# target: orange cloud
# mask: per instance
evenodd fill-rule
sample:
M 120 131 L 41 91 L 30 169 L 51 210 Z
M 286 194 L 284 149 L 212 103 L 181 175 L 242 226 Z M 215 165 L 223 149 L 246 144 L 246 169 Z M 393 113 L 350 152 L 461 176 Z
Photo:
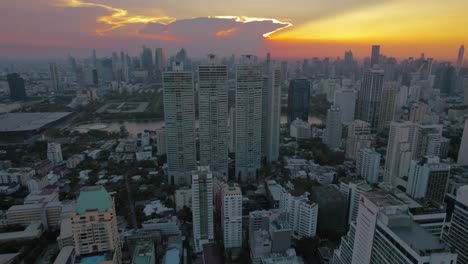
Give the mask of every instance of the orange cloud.
M 281 21 L 271 18 L 258 18 L 254 17 L 238 16 L 214 16 L 214 18 L 223 19 L 229 19 L 234 20 L 237 22 L 244 23 L 257 22 L 261 22 L 268 21 L 274 23 L 272 24 L 277 24 L 284 25 L 284 26 L 269 32 L 263 34 L 263 37 L 267 38 L 271 36 L 273 34 L 279 31 L 293 26 L 293 24 L 289 22 Z
M 227 38 L 233 36 L 238 30 L 239 32 L 239 27 L 235 27 L 224 30 L 223 30 L 216 32 L 216 36 L 220 38 Z
M 111 26 L 104 29 L 96 29 L 96 35 L 102 35 L 105 33 L 124 26 L 128 24 L 132 24 L 141 23 L 145 24 L 150 23 L 159 23 L 163 24 L 170 23 L 176 20 L 167 16 L 152 17 L 152 16 L 129 15 L 127 10 L 113 7 L 107 5 L 101 4 L 96 3 L 84 2 L 80 0 L 61 0 L 56 4 L 61 7 L 74 8 L 86 8 L 95 7 L 102 8 L 110 12 L 111 14 L 106 16 L 102 16 L 97 18 L 97 22 L 98 22 Z

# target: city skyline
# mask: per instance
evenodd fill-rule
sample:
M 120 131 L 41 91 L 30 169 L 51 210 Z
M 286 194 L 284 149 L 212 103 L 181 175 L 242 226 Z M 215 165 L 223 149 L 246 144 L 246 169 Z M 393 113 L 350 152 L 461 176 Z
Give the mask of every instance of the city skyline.
M 468 33 L 459 26 L 468 20 L 463 14 L 468 4 L 460 0 L 451 0 L 447 3 L 419 0 L 410 2 L 398 0 L 378 1 L 358 0 L 350 1 L 336 0 L 328 2 L 295 0 L 287 5 L 275 2 L 255 1 L 237 3 L 225 1 L 216 2 L 204 0 L 196 5 L 159 1 L 157 5 L 150 0 L 138 0 L 130 5 L 123 0 L 111 1 L 96 0 L 92 1 L 74 0 L 33 1 L 27 0 L 20 3 L 2 3 L 0 14 L 8 23 L 1 27 L 0 53 L 5 57 L 28 58 L 62 57 L 69 53 L 78 56 L 88 55 L 90 49 L 96 48 L 99 55 L 109 56 L 113 50 L 124 50 L 135 54 L 142 45 L 166 48 L 170 54 L 184 46 L 192 56 L 203 56 L 207 50 L 223 55 L 247 53 L 263 54 L 269 51 L 278 58 L 319 57 L 342 57 L 345 50 L 351 49 L 357 58 L 361 59 L 368 56 L 369 45 L 378 43 L 382 46 L 381 54 L 402 58 L 424 53 L 429 57 L 456 62 L 458 48 L 468 40 Z M 56 23 L 62 20 L 68 23 Z

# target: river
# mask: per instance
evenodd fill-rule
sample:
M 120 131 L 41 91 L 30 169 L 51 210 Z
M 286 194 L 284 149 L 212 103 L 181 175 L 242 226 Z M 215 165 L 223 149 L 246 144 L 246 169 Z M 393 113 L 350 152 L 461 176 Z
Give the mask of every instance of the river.
M 120 131 L 120 126 L 125 126 L 128 132 L 134 135 L 144 132 L 145 130 L 149 130 L 153 131 L 158 129 L 164 126 L 164 119 L 159 121 L 138 122 L 134 121 L 114 122 L 98 122 L 80 125 L 73 128 L 73 130 L 81 132 L 86 132 L 90 130 L 98 130 L 110 132 L 116 132 Z M 318 125 L 322 124 L 322 120 L 316 117 L 309 116 L 309 123 L 312 124 Z M 280 120 L 282 125 L 287 123 L 287 115 L 282 115 Z M 198 127 L 198 121 L 197 119 L 194 126 Z

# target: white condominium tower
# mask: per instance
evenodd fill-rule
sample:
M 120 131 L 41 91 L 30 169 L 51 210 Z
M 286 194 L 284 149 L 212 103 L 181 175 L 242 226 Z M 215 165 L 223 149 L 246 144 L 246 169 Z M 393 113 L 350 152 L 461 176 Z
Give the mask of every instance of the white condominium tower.
M 351 223 L 349 232 L 346 236 L 342 237 L 340 247 L 334 251 L 333 259 L 331 263 L 336 264 L 360 264 L 364 263 L 379 264 L 383 263 L 424 264 L 456 263 L 457 259 L 457 254 L 453 253 L 448 247 L 412 219 L 408 212 L 408 206 L 404 204 L 401 200 L 388 191 L 377 190 L 364 193 L 360 198 L 359 209 L 356 221 Z
M 168 183 L 178 185 L 190 185 L 190 180 L 191 172 L 196 169 L 195 125 L 193 78 L 192 73 L 183 70 L 183 64 L 179 62 L 174 62 L 172 66 L 172 71 L 164 72 L 163 77 L 164 99 L 165 130 L 167 154 L 168 176 Z
M 457 163 L 462 166 L 467 166 L 468 164 L 468 121 L 468 117 L 466 118 L 465 119 L 465 123 L 460 148 L 459 150 Z
M 384 177 L 384 181 L 394 186 L 395 187 L 401 183 L 401 178 L 408 175 L 410 163 L 413 157 L 413 152 L 417 142 L 417 124 L 408 121 L 402 122 L 398 122 L 392 121 L 390 124 L 390 129 L 385 162 Z
M 215 65 L 215 55 L 209 55 L 209 62 L 199 66 L 198 70 L 199 78 L 199 120 L 200 126 L 199 130 L 200 152 L 200 166 L 209 166 L 214 176 L 224 178 L 228 176 L 228 100 L 227 65 Z
M 222 191 L 222 224 L 224 244 L 225 249 L 236 248 L 240 248 L 242 245 L 242 193 L 240 188 L 238 184 L 234 183 L 226 183 Z
M 337 149 L 341 147 L 342 139 L 342 129 L 341 114 L 342 114 L 340 109 L 335 107 L 331 107 L 333 108 L 328 109 L 327 114 L 326 126 L 323 138 L 324 143 L 331 149 Z
M 52 143 L 48 143 L 47 156 L 48 160 L 49 160 L 54 164 L 56 164 L 62 161 L 63 161 L 61 146 L 59 143 L 51 142 Z
M 262 97 L 263 103 L 262 115 L 263 113 L 262 132 L 262 152 L 268 162 L 275 161 L 278 159 L 279 153 L 280 131 L 281 93 L 281 73 L 279 68 L 272 62 L 267 62 L 267 76 L 264 80 Z
M 243 55 L 241 64 L 237 65 L 236 78 L 236 98 L 235 102 L 236 106 L 236 114 L 235 161 L 235 179 L 243 182 L 247 181 L 256 180 L 256 175 L 257 171 L 261 166 L 261 136 L 262 114 L 262 90 L 263 86 L 262 75 L 262 66 L 256 63 L 256 57 L 252 55 Z
M 459 188 L 457 192 L 455 206 L 451 221 L 447 226 L 449 226 L 449 230 L 446 230 L 442 236 L 444 241 L 446 241 L 451 247 L 455 249 L 458 254 L 458 263 L 468 263 L 468 184 Z
M 193 235 L 195 246 L 195 252 L 202 252 L 204 244 L 213 242 L 214 238 L 213 215 L 213 178 L 209 167 L 203 167 L 199 166 L 197 171 L 193 171 L 192 180 L 192 199 L 193 221 Z

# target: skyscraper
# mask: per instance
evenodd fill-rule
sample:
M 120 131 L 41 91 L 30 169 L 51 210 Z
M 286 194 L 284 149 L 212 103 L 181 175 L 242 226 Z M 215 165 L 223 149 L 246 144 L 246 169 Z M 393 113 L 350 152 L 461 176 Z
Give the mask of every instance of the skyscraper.
M 263 104 L 262 109 L 262 151 L 268 162 L 275 161 L 278 159 L 279 153 L 280 132 L 281 98 L 281 82 L 280 69 L 270 61 L 267 65 L 267 77 L 264 79 L 262 97 Z
M 461 45 L 459 49 L 457 60 L 457 70 L 458 70 L 463 67 L 464 51 L 464 45 Z
M 382 96 L 382 100 L 379 111 L 379 117 L 378 130 L 379 132 L 388 131 L 389 127 L 391 121 L 393 121 L 396 113 L 396 109 L 398 89 L 396 82 L 386 82 L 384 84 Z
M 468 228 L 467 230 L 468 222 L 468 184 L 459 188 L 457 192 L 455 206 L 450 225 L 445 225 L 450 227 L 442 236 L 444 240 L 453 248 L 455 249 L 458 254 L 458 263 L 468 263 Z
M 192 199 L 193 221 L 193 235 L 195 247 L 195 252 L 201 252 L 203 249 L 203 245 L 207 243 L 213 242 L 214 238 L 213 215 L 213 179 L 209 167 L 198 167 L 199 170 L 193 171 L 192 180 Z
M 141 58 L 142 68 L 148 72 L 148 76 L 152 76 L 153 74 L 153 57 L 151 49 L 147 48 L 144 45 L 143 48 Z
M 23 100 L 26 98 L 25 85 L 24 79 L 20 77 L 18 73 L 7 74 L 7 79 L 9 87 L 10 93 L 10 97 L 12 101 Z
M 224 245 L 224 249 L 239 248 L 242 246 L 242 193 L 240 187 L 235 183 L 226 183 L 222 191 L 222 224 Z
M 195 125 L 194 93 L 192 72 L 184 71 L 182 63 L 174 62 L 173 66 L 171 71 L 164 72 L 163 78 L 164 100 L 165 129 L 167 153 L 168 177 L 169 184 L 186 185 L 190 184 L 190 176 L 192 171 L 196 169 Z
M 50 63 L 49 66 L 50 75 L 51 83 L 51 89 L 48 91 L 58 92 L 60 89 L 60 81 L 58 69 L 56 63 Z
M 334 98 L 334 104 L 335 106 L 340 108 L 342 112 L 342 116 L 341 120 L 343 125 L 346 125 L 352 122 L 353 122 L 354 118 L 356 105 L 357 93 L 354 89 L 343 89 L 345 90 L 341 90 L 335 91 Z
M 379 65 L 380 53 L 380 45 L 373 45 L 372 48 L 371 61 L 371 66 L 370 64 L 371 69 L 374 65 Z
M 156 77 L 159 81 L 165 68 L 166 59 L 165 56 L 165 50 L 162 48 L 156 48 L 155 53 L 155 63 Z
M 384 178 L 384 182 L 389 183 L 395 187 L 401 183 L 401 177 L 408 176 L 410 161 L 412 160 L 417 142 L 418 127 L 416 124 L 407 121 L 403 122 L 399 122 L 391 121 L 387 150 L 387 155 L 385 161 Z
M 298 118 L 308 123 L 309 109 L 310 89 L 311 85 L 308 79 L 292 79 L 290 83 L 288 91 L 288 125 Z
M 372 135 L 369 123 L 365 122 L 361 120 L 355 120 L 349 124 L 347 131 L 346 146 L 346 151 L 345 153 L 347 158 L 355 160 L 357 157 L 358 153 L 361 148 L 371 147 L 372 143 L 374 139 L 374 135 Z
M 441 164 L 438 157 L 432 156 L 426 156 L 419 161 L 413 160 L 411 162 L 408 180 L 408 185 L 406 190 L 407 194 L 415 198 L 425 198 L 439 203 L 443 202 L 447 187 L 448 181 L 450 174 L 450 166 L 446 164 Z
M 104 187 L 97 185 L 98 186 L 86 187 L 81 188 L 79 196 L 77 200 L 75 209 L 71 214 L 73 244 L 77 257 L 82 257 L 83 262 L 86 263 L 85 258 L 95 256 L 104 256 L 103 261 L 109 261 L 109 263 L 121 263 L 121 247 L 114 202 L 113 198 L 109 194 Z
M 359 119 L 368 122 L 371 126 L 372 131 L 376 131 L 379 123 L 379 114 L 382 97 L 383 83 L 384 71 L 377 68 L 373 68 L 366 71 L 364 74 L 361 86 L 361 88 L 358 93 L 357 105 L 356 110 L 356 119 Z
M 335 250 L 332 263 L 349 264 L 372 263 L 415 263 L 419 264 L 428 263 L 434 264 L 439 263 L 455 263 L 457 260 L 457 254 L 451 252 L 448 247 L 412 219 L 408 212 L 408 206 L 403 203 L 400 199 L 391 193 L 381 190 L 374 190 L 361 195 L 356 222 L 352 222 L 350 226 L 350 230 L 346 236 L 341 239 L 342 243 L 339 249 Z
M 377 183 L 378 181 L 379 172 L 381 155 L 373 149 L 369 148 L 363 148 L 358 151 L 356 161 L 356 172 L 359 174 L 370 183 Z
M 468 165 L 468 122 L 468 118 L 465 118 L 465 123 L 462 138 L 458 155 L 457 163 L 460 165 L 464 166 Z
M 333 107 L 329 109 L 328 109 L 327 113 L 326 126 L 323 140 L 326 145 L 331 149 L 336 149 L 341 147 L 342 139 L 342 128 L 341 117 L 342 111 L 338 108 Z
M 199 130 L 200 152 L 200 166 L 210 166 L 213 175 L 224 178 L 228 176 L 228 102 L 227 65 L 217 65 L 215 55 L 209 55 L 209 62 L 199 66 L 198 70 L 199 74 L 199 118 L 200 126 Z
M 235 159 L 235 178 L 240 181 L 255 180 L 257 171 L 261 165 L 261 134 L 262 112 L 262 90 L 263 86 L 262 75 L 262 66 L 256 63 L 256 58 L 251 55 L 243 55 L 241 64 L 237 65 L 236 78 L 236 108 L 235 112 L 236 116 L 236 120 L 235 124 L 236 130 L 236 137 L 235 142 L 236 146 Z

